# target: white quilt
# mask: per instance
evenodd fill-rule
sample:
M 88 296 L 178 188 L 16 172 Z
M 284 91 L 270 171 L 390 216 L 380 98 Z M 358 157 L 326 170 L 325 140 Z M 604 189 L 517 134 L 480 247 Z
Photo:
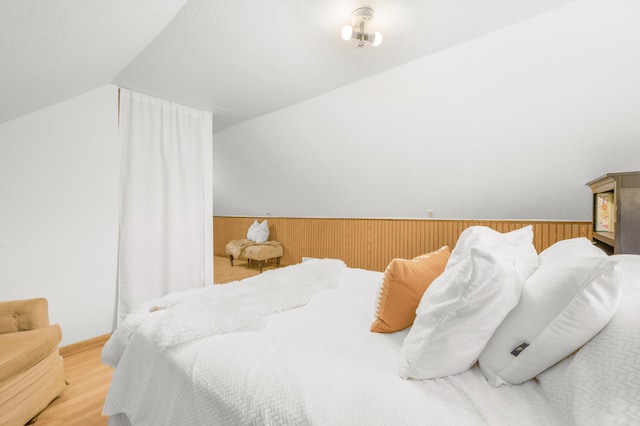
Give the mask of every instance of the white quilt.
M 128 338 L 119 356 L 111 364 L 117 364 L 103 413 L 114 416 L 110 423 L 127 418 L 135 425 L 477 425 L 562 425 L 570 423 L 554 409 L 535 380 L 518 386 L 491 387 L 477 367 L 449 378 L 419 381 L 401 379 L 398 374 L 399 353 L 406 331 L 389 334 L 370 333 L 369 329 L 373 316 L 377 289 L 382 273 L 344 268 L 339 273 L 339 287 L 318 293 L 303 307 L 271 315 L 260 329 L 214 335 L 163 348 L 157 344 L 153 322 L 141 321 Z

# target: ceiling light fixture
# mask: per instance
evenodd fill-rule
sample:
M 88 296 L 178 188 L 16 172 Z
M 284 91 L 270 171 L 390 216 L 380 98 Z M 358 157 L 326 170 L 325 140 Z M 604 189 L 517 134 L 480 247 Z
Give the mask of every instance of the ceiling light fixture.
M 351 21 L 351 25 L 344 26 L 341 32 L 342 38 L 346 41 L 353 39 L 358 41 L 357 47 L 360 48 L 364 47 L 367 42 L 371 43 L 374 46 L 379 46 L 382 41 L 382 36 L 380 32 L 375 32 L 371 34 L 365 32 L 365 25 L 372 21 L 375 13 L 374 10 L 369 7 L 361 7 L 352 12 Z

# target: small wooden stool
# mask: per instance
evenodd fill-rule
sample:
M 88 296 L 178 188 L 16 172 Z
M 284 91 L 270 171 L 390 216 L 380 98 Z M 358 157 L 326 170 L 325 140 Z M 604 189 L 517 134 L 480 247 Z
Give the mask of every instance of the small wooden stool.
M 251 261 L 258 261 L 260 270 L 260 274 L 262 272 L 263 262 L 275 258 L 279 267 L 281 257 L 283 256 L 283 246 L 277 241 L 255 242 L 245 239 L 240 240 L 234 240 L 228 243 L 226 247 L 226 252 L 230 259 L 231 265 L 232 267 L 234 259 L 246 259 L 249 265 Z

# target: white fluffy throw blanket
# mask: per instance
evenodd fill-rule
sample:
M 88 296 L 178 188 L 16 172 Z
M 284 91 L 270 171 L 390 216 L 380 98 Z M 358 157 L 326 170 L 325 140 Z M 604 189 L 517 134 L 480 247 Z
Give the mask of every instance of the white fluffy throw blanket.
M 307 304 L 313 295 L 323 290 L 338 287 L 338 273 L 347 266 L 340 260 L 325 259 L 308 261 L 300 264 L 267 271 L 257 276 L 222 285 L 213 285 L 170 294 L 143 304 L 130 313 L 124 322 L 114 333 L 103 349 L 102 358 L 105 363 L 116 366 L 127 344 L 141 324 L 151 326 L 151 333 L 157 344 L 163 347 L 170 347 L 206 336 L 246 330 L 257 330 L 264 326 L 269 315 L 288 310 Z

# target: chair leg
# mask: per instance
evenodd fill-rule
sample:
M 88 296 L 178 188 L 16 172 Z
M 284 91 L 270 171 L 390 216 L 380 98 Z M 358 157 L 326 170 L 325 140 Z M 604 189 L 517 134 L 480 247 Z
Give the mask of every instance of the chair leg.
M 282 258 L 278 257 L 277 260 L 277 266 L 281 265 L 280 264 L 280 259 Z
M 233 263 L 234 259 L 233 255 L 228 256 L 230 257 L 231 266 L 233 267 L 234 266 Z
M 263 262 L 261 259 L 259 262 L 259 267 L 260 273 L 262 273 L 263 263 Z

